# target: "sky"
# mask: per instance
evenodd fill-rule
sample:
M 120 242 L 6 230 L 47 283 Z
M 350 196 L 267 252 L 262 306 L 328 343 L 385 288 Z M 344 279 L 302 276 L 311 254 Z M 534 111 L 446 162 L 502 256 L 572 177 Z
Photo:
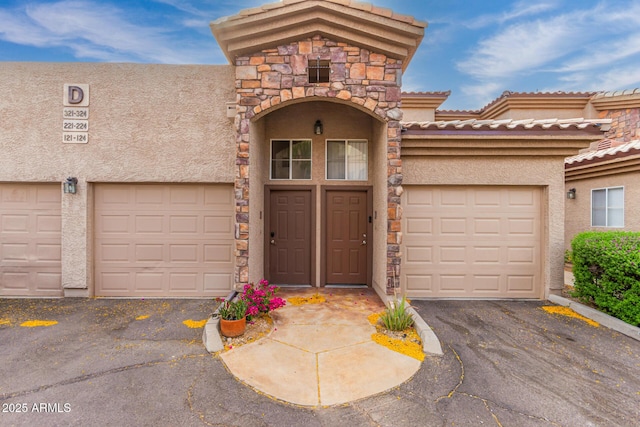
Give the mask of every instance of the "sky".
M 640 0 L 369 0 L 376 6 L 388 8 L 428 23 L 423 41 L 403 76 L 403 90 L 411 92 L 452 91 L 451 95 L 440 108 L 450 110 L 478 110 L 508 90 L 515 92 L 581 92 L 622 90 L 640 87 Z M 117 62 L 183 64 L 228 64 L 210 30 L 208 23 L 222 17 L 237 14 L 240 10 L 274 2 L 267 0 L 0 0 L 0 61 L 73 62 Z

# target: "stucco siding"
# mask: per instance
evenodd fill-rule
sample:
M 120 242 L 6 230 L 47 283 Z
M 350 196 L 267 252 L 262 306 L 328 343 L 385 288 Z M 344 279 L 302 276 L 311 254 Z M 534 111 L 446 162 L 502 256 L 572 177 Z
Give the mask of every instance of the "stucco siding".
M 566 184 L 566 192 L 571 188 L 576 188 L 576 198 L 571 200 L 566 200 L 565 209 L 565 249 L 570 249 L 572 239 L 579 233 L 585 231 L 605 231 L 610 230 L 623 231 L 640 231 L 640 216 L 636 213 L 640 212 L 640 172 L 633 172 L 621 174 L 571 181 Z M 591 227 L 591 190 L 596 189 L 609 188 L 611 187 L 624 187 L 624 227 Z
M 61 206 L 62 285 L 65 295 L 89 296 L 93 291 L 93 203 L 92 184 L 97 183 L 234 183 L 235 131 L 233 118 L 227 118 L 226 102 L 235 102 L 234 66 L 65 63 L 4 63 L 0 70 L 0 87 L 4 88 L 0 101 L 0 151 L 0 182 L 62 182 L 68 176 L 78 177 L 78 194 L 63 195 Z M 88 89 L 87 143 L 63 143 L 64 100 L 65 84 L 82 85 Z
M 227 118 L 225 102 L 235 101 L 233 66 L 229 66 L 60 63 L 4 63 L 0 70 L 0 85 L 3 89 L 0 105 L 2 120 L 0 136 L 0 181 L 56 181 L 60 181 L 70 174 L 86 181 L 233 182 L 233 167 L 235 155 L 233 119 Z M 89 142 L 85 144 L 63 144 L 63 84 L 89 84 Z

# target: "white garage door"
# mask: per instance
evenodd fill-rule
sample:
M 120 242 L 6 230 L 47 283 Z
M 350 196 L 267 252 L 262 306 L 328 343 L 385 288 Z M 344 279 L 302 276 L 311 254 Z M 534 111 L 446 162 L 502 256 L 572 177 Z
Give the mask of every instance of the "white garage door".
M 126 297 L 205 297 L 225 295 L 233 288 L 233 218 L 234 212 L 233 189 L 232 185 L 96 184 L 95 189 L 95 274 L 96 296 Z
M 0 296 L 29 296 L 52 297 L 62 296 L 61 275 L 61 190 L 60 184 L 0 184 Z
M 533 187 L 469 187 L 447 186 L 406 186 L 403 198 L 403 251 L 402 282 L 408 296 L 419 297 L 452 298 L 543 298 L 541 274 L 541 189 Z

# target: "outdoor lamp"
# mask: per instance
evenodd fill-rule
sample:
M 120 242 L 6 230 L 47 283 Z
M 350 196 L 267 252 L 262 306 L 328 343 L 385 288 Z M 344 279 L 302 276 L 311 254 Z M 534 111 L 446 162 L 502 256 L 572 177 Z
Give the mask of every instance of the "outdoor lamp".
M 63 184 L 64 189 L 64 193 L 71 194 L 76 194 L 78 180 L 74 177 L 68 177 L 64 183 Z
M 321 121 L 319 120 L 317 120 L 314 125 L 314 134 L 319 135 L 323 134 L 323 125 Z
M 572 188 L 568 190 L 567 195 L 567 199 L 575 199 L 576 197 L 576 189 L 574 188 Z

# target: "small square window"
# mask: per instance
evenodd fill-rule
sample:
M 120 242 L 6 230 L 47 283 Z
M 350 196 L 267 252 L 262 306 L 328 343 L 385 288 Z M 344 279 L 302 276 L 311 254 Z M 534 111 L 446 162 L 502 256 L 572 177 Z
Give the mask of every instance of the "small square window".
M 591 200 L 592 204 L 591 210 L 592 224 L 593 227 L 624 227 L 624 187 L 616 187 L 612 188 L 596 189 L 592 190 L 592 196 Z
M 326 148 L 326 177 L 330 180 L 353 180 L 366 181 L 368 178 L 368 144 L 366 140 L 328 140 Z
M 308 75 L 309 83 L 320 83 L 329 82 L 330 72 L 330 60 L 322 60 L 318 59 L 309 59 L 308 70 Z
M 270 176 L 272 180 L 311 179 L 311 140 L 273 140 L 271 144 L 271 169 Z

